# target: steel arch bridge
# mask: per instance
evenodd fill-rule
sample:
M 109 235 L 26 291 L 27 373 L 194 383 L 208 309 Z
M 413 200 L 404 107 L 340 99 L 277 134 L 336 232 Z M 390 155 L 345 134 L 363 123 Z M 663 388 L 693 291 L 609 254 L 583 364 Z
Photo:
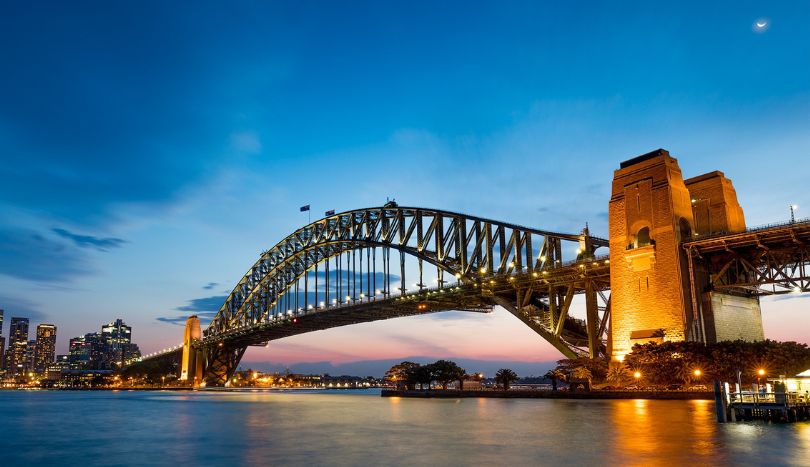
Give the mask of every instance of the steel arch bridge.
M 496 305 L 503 306 L 567 356 L 604 354 L 604 338 L 609 318 L 609 300 L 604 293 L 609 287 L 609 260 L 597 257 L 597 249 L 607 247 L 608 241 L 587 234 L 574 235 L 549 232 L 442 210 L 399 206 L 391 202 L 382 207 L 353 210 L 323 218 L 299 229 L 262 254 L 234 288 L 198 343 L 204 352 L 205 379 L 209 386 L 226 384 L 248 346 L 261 345 L 278 338 L 350 324 L 450 310 L 478 312 L 489 311 Z M 567 315 L 575 294 L 585 293 L 588 320 L 582 322 Z M 407 277 L 415 277 L 416 282 L 409 288 Z
M 568 357 L 604 355 L 610 312 L 609 296 L 610 270 L 606 239 L 589 236 L 587 228 L 580 234 L 560 234 L 437 209 L 399 206 L 392 202 L 384 206 L 349 211 L 319 219 L 297 230 L 262 254 L 237 284 L 200 338 L 193 343 L 203 367 L 203 378 L 208 386 L 222 386 L 229 380 L 248 346 L 261 346 L 283 337 L 352 324 L 452 310 L 487 312 L 497 305 L 506 309 Z M 568 315 L 577 294 L 585 294 L 586 321 Z

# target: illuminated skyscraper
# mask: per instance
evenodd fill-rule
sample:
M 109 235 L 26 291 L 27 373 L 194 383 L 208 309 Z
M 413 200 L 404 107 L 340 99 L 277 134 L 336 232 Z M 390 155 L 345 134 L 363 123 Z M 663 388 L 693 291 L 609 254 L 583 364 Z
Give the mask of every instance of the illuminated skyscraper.
M 5 369 L 5 339 L 2 334 L 3 326 L 3 319 L 4 310 L 0 309 L 0 370 Z
M 43 373 L 47 370 L 49 365 L 53 363 L 55 355 L 56 337 L 57 327 L 52 324 L 41 324 L 37 326 L 36 341 L 33 366 L 35 371 L 39 373 Z
M 28 344 L 29 322 L 29 318 L 12 317 L 9 336 L 9 346 L 6 355 L 6 367 L 9 374 L 13 375 L 17 375 L 25 372 L 30 362 L 26 362 L 26 356 Z
M 125 324 L 122 319 L 116 319 L 115 321 L 103 326 L 101 335 L 107 347 L 108 355 L 108 365 L 111 367 L 121 367 L 134 356 L 139 356 L 140 354 L 137 347 L 131 343 L 132 327 Z

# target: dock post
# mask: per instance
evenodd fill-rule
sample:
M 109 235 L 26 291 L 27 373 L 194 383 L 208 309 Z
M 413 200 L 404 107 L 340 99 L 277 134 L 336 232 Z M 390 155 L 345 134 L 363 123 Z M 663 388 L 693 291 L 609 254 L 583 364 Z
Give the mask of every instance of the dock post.
M 722 387 L 720 381 L 716 380 L 714 383 L 715 400 L 716 410 L 716 414 L 718 423 L 727 423 L 727 410 L 726 403 L 727 399 L 720 388 Z

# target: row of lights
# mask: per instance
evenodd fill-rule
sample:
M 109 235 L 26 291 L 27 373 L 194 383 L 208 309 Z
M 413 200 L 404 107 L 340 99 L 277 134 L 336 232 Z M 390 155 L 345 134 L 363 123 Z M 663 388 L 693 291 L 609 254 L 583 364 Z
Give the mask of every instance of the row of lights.
M 162 349 L 162 350 L 151 353 L 141 357 L 138 361 L 142 361 L 145 359 L 154 357 L 177 350 L 183 347 L 183 344 L 178 344 L 178 345 L 171 347 Z

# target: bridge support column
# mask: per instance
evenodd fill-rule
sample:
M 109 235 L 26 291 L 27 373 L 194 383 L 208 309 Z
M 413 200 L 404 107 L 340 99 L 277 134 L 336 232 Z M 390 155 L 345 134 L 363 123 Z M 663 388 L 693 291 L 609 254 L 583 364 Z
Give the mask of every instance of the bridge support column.
M 196 315 L 192 315 L 187 319 L 184 332 L 183 349 L 179 380 L 186 383 L 190 383 L 197 388 L 202 381 L 203 365 L 202 356 L 197 344 L 201 336 L 200 321 Z
M 206 363 L 204 375 L 205 385 L 211 387 L 224 387 L 233 376 L 238 366 L 240 361 L 246 350 L 247 346 L 234 346 L 221 342 L 205 349 L 205 359 Z
M 600 321 L 598 314 L 598 310 L 597 293 L 591 280 L 586 281 L 585 297 L 586 301 L 586 321 L 588 340 L 589 358 L 596 359 L 600 357 L 600 348 L 602 344 L 601 338 L 601 334 L 599 333 Z
M 513 304 L 507 300 L 499 297 L 494 297 L 494 302 L 504 308 L 519 319 L 551 344 L 567 358 L 574 359 L 579 356 L 559 338 L 545 329 L 521 311 Z

